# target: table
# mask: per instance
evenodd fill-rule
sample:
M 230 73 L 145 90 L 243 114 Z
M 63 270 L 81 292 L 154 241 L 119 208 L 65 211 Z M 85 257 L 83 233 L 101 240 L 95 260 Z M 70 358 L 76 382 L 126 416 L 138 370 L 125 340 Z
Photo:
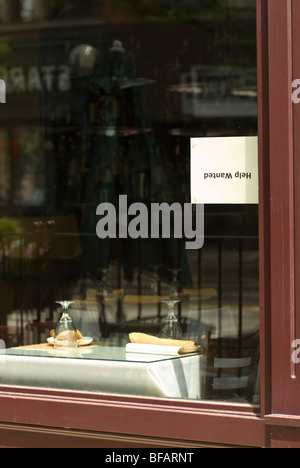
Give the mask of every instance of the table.
M 203 367 L 203 355 L 171 356 L 127 353 L 124 347 L 106 346 L 92 346 L 79 348 L 74 355 L 63 354 L 49 345 L 43 345 L 30 348 L 20 348 L 0 350 L 0 385 L 8 385 L 43 388 L 60 389 L 101 393 L 125 394 L 143 396 L 192 399 L 201 399 L 201 367 Z

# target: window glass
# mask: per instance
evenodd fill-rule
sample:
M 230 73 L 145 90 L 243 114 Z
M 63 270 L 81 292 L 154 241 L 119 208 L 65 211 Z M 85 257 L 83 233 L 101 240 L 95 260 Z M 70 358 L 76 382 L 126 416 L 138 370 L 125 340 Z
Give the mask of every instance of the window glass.
M 259 282 L 258 259 L 258 203 L 223 203 L 222 188 L 213 203 L 191 204 L 191 143 L 193 138 L 257 137 L 256 17 L 255 0 L 85 0 L 9 0 L 0 3 L 0 77 L 5 83 L 6 102 L 0 105 L 0 384 L 202 400 L 236 401 L 259 404 Z M 182 333 L 177 335 L 160 335 L 167 326 Z M 223 173 L 210 173 L 206 178 L 227 178 Z M 240 172 L 234 178 L 250 178 L 249 174 Z M 60 301 L 71 301 L 62 308 Z M 177 342 L 160 341 L 172 338 Z

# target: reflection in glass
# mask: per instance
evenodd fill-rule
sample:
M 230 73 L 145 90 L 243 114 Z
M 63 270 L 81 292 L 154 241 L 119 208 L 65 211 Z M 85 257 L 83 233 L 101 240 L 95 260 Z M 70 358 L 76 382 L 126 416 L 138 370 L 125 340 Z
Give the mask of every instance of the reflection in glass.
M 61 312 L 62 314 L 57 326 L 54 337 L 54 345 L 55 349 L 60 350 L 71 350 L 77 348 L 77 342 L 78 338 L 77 335 L 77 331 L 69 314 L 69 308 L 73 301 L 57 301 L 57 303 L 61 305 Z
M 108 292 L 108 277 L 109 269 L 103 268 L 98 270 L 101 272 L 101 279 L 99 284 L 97 293 L 101 296 L 103 297 L 107 296 Z
M 181 269 L 172 269 L 168 270 L 172 273 L 172 279 L 170 287 L 170 298 L 173 299 L 178 299 L 180 296 L 181 288 L 180 284 L 178 280 L 178 275 L 181 271 Z
M 160 332 L 160 338 L 171 339 L 182 339 L 182 331 L 180 327 L 179 323 L 175 315 L 175 305 L 181 300 L 171 299 L 169 300 L 163 300 L 162 303 L 167 305 L 168 309 L 168 313 Z
M 221 394 L 214 387 L 213 376 L 220 377 L 221 370 L 214 368 L 215 358 L 248 359 L 249 341 L 253 357 L 258 346 L 259 324 L 258 205 L 225 205 L 220 192 L 220 204 L 205 205 L 205 244 L 201 250 L 185 250 L 185 240 L 174 237 L 174 216 L 171 212 L 171 236 L 164 236 L 161 221 L 157 238 L 127 238 L 119 229 L 122 219 L 118 215 L 119 195 L 127 195 L 128 207 L 142 202 L 150 211 L 150 204 L 190 203 L 190 174 L 191 138 L 207 138 L 257 136 L 256 19 L 255 0 L 152 0 L 81 1 L 11 0 L 3 3 L 8 6 L 18 5 L 18 12 L 0 10 L 0 22 L 11 23 L 0 31 L 0 78 L 7 80 L 7 103 L 1 116 L 0 149 L 0 338 L 10 346 L 44 344 L 58 321 L 53 305 L 56 298 L 80 297 L 85 311 L 83 319 L 95 340 L 124 348 L 128 341 L 128 334 L 134 331 L 158 336 L 167 308 L 162 299 L 175 299 L 166 323 L 171 329 L 181 327 L 183 338 L 205 343 L 210 335 L 206 366 L 201 366 L 201 379 L 207 383 L 205 398 L 246 400 L 251 402 L 257 375 L 257 359 L 251 362 L 251 384 L 246 393 L 237 388 Z M 96 236 L 97 205 L 107 202 L 116 208 L 116 237 L 100 239 Z M 75 331 L 66 308 L 59 324 L 69 334 Z M 10 222 L 8 232 L 4 225 L 9 218 L 22 227 L 15 232 Z M 125 221 L 133 222 L 129 214 Z M 76 346 L 72 339 L 67 345 Z
M 162 265 L 150 265 L 151 268 L 152 266 L 153 272 L 151 278 L 150 284 L 150 288 L 153 295 L 156 296 L 159 294 L 160 290 L 160 280 L 159 269 L 160 269 Z

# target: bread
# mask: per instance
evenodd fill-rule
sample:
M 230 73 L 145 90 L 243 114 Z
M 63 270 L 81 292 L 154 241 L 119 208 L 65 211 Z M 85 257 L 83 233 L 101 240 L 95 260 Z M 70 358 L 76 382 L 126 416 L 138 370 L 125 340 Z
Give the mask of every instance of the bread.
M 82 340 L 83 338 L 82 334 L 78 329 L 77 332 L 77 336 L 78 340 Z M 54 329 L 50 331 L 50 337 L 54 338 L 55 334 L 55 330 Z M 64 332 L 62 333 L 67 333 L 65 332 Z M 61 335 L 60 333 L 59 337 Z
M 196 347 L 198 346 L 197 342 L 193 341 L 184 340 L 162 339 L 149 335 L 141 333 L 130 333 L 129 336 L 131 343 L 145 344 L 162 345 L 168 346 L 191 347 Z
M 60 341 L 75 341 L 74 336 L 75 338 L 75 332 L 71 330 L 67 330 L 67 331 L 62 332 L 58 335 L 56 337 L 57 340 Z

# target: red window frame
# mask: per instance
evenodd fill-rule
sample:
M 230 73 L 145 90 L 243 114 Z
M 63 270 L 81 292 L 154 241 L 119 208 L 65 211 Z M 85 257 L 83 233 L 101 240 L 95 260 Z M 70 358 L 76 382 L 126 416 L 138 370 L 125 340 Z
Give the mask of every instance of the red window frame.
M 114 395 L 100 395 L 66 391 L 26 388 L 0 387 L 0 446 L 55 446 L 146 447 L 232 446 L 271 447 L 290 445 L 300 447 L 300 428 L 299 369 L 291 361 L 291 344 L 294 337 L 300 338 L 299 300 L 300 288 L 296 281 L 299 276 L 300 204 L 300 137 L 296 131 L 300 122 L 300 106 L 293 105 L 291 98 L 291 84 L 293 79 L 300 78 L 300 42 L 300 31 L 295 27 L 300 16 L 300 0 L 257 0 L 258 74 L 258 91 L 260 190 L 260 293 L 261 319 L 261 406 L 259 411 L 251 406 L 213 402 L 168 400 Z

